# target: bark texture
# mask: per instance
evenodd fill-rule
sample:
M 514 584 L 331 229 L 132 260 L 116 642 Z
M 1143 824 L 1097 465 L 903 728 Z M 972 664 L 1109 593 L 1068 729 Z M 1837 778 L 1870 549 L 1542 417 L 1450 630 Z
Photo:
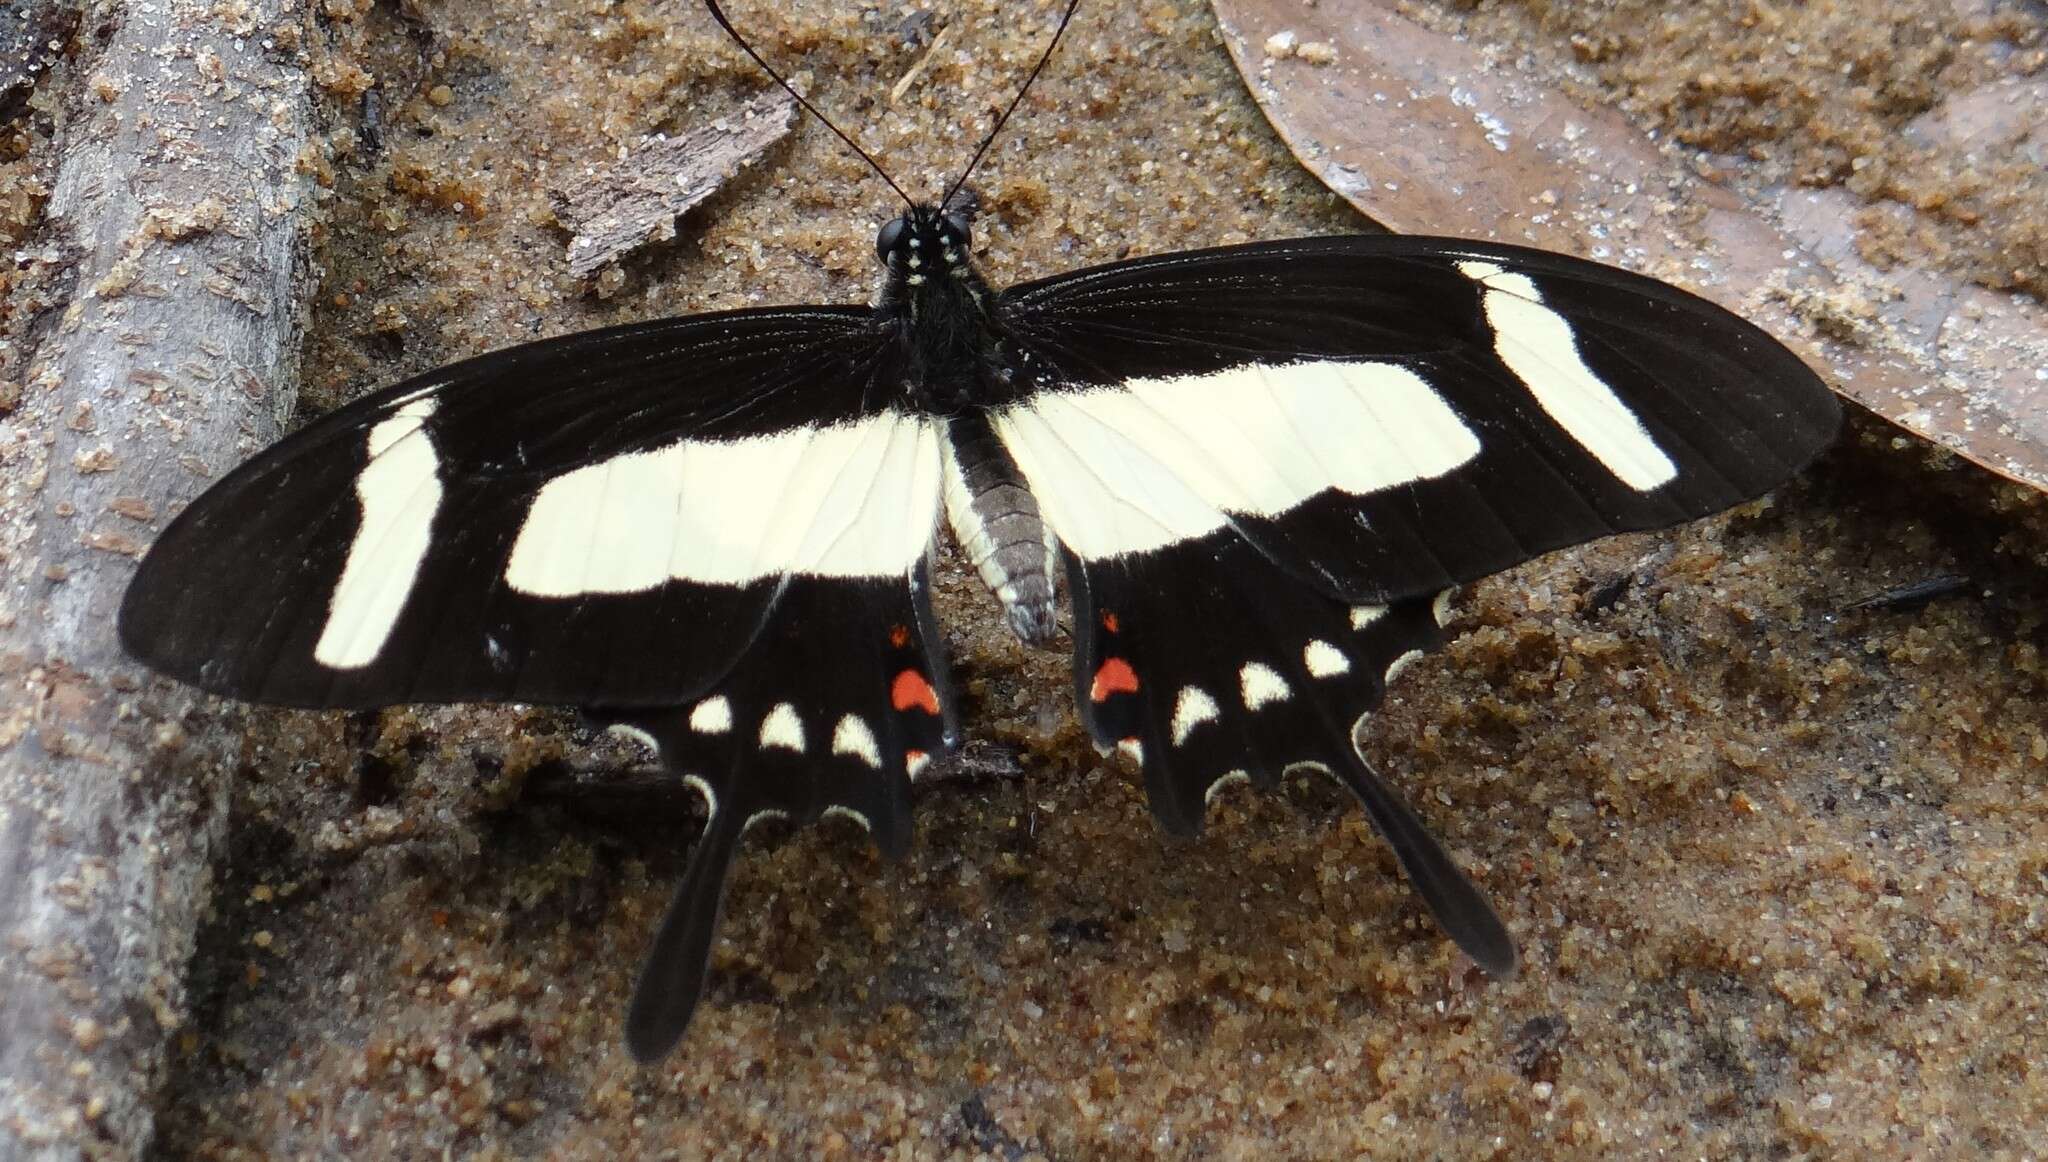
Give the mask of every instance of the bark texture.
M 182 982 L 225 818 L 225 778 L 239 745 L 230 713 L 186 690 L 152 680 L 121 656 L 114 618 L 134 561 L 163 522 L 221 471 L 276 433 L 296 389 L 304 265 L 310 102 L 301 55 L 304 13 L 297 0 L 109 2 L 86 10 L 74 98 L 43 238 L 75 263 L 69 306 L 39 334 L 17 410 L 0 419 L 0 1160 L 135 1157 L 147 1149 L 169 1041 L 187 1011 Z
M 704 201 L 791 132 L 797 105 L 778 88 L 761 94 L 737 110 L 676 138 L 657 138 L 613 166 L 554 191 L 552 198 L 558 219 L 573 233 L 567 252 L 570 275 L 585 278 L 634 249 L 675 238 L 677 219 Z

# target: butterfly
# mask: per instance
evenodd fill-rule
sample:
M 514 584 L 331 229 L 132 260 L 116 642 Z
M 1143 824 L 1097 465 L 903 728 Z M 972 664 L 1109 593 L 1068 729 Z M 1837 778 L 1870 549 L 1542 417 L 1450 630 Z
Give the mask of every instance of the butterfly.
M 971 256 L 975 208 L 963 176 L 937 204 L 910 200 L 875 240 L 884 282 L 874 305 L 750 309 L 655 320 L 533 342 L 440 368 L 323 415 L 230 472 L 170 522 L 141 562 L 120 610 L 119 636 L 133 658 L 203 689 L 258 703 L 356 709 L 410 702 L 507 701 L 570 706 L 647 744 L 665 770 L 701 794 L 709 817 L 645 960 L 626 1020 L 627 1048 L 652 1061 L 677 1045 L 703 992 L 728 870 L 749 825 L 766 818 L 852 817 L 893 857 L 909 846 L 912 784 L 961 738 L 930 592 L 935 544 L 944 526 L 1027 645 L 1055 645 L 1067 594 L 1076 704 L 1093 740 L 1139 767 L 1153 814 L 1170 833 L 1194 833 L 1218 787 L 1308 767 L 1351 790 L 1446 934 L 1490 975 L 1513 973 L 1517 953 L 1504 923 L 1414 812 L 1365 762 L 1353 734 L 1401 669 L 1442 642 L 1450 591 L 1551 550 L 1620 532 L 1671 526 L 1758 496 L 1796 473 L 1833 439 L 1839 406 L 1802 361 L 1755 325 L 1669 284 L 1561 254 L 1455 238 L 1377 235 L 1273 241 L 1131 259 L 1001 289 L 985 281 Z

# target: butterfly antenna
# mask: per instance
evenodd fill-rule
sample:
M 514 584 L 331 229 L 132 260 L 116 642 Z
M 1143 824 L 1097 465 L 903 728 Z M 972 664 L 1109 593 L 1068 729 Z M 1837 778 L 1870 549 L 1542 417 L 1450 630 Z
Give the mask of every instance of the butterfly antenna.
M 736 44 L 807 112 L 821 123 L 844 143 L 872 169 L 906 204 L 914 208 L 915 202 L 893 180 L 874 158 L 814 106 L 762 57 L 734 26 L 720 7 L 718 0 L 703 0 L 713 19 Z
M 950 204 L 955 193 L 962 188 L 1010 117 L 1020 105 L 1022 100 L 1051 57 L 1080 4 L 1080 0 L 1070 0 L 1050 42 L 1008 106 L 999 117 L 980 143 L 965 169 L 948 190 L 940 205 Z

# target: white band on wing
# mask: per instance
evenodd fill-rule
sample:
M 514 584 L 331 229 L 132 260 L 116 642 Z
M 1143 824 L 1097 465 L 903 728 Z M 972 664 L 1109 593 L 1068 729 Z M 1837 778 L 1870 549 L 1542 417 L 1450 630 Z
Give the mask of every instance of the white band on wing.
M 996 429 L 1025 475 L 1049 525 L 1073 552 L 1089 561 L 1148 551 L 1210 534 L 1225 525 L 1230 515 L 1277 516 L 1326 490 L 1361 495 L 1447 474 L 1480 453 L 1479 438 L 1425 379 L 1406 367 L 1381 362 L 1305 361 L 1279 365 L 1248 365 L 1205 375 L 1131 380 L 1115 387 L 1048 393 L 994 415 Z
M 434 400 L 413 399 L 373 427 L 367 438 L 367 464 L 355 480 L 361 515 L 320 636 L 314 648 L 314 659 L 334 669 L 356 669 L 373 663 L 396 625 L 431 546 L 432 524 L 443 497 L 438 455 L 424 424 L 436 409 Z
M 812 427 L 729 441 L 680 441 L 659 449 L 614 457 L 552 478 L 537 493 L 510 554 L 504 577 L 511 588 L 530 596 L 553 597 L 641 592 L 673 580 L 732 585 L 795 574 L 825 577 L 902 577 L 926 553 L 935 528 L 940 486 L 938 426 L 926 419 L 888 411 L 853 423 Z
M 1677 477 L 1677 468 L 1629 408 L 1585 363 L 1569 321 L 1546 304 L 1534 282 L 1526 275 L 1509 272 L 1490 262 L 1462 261 L 1457 269 L 1483 287 L 1482 305 L 1489 326 L 1494 330 L 1496 355 L 1517 376 L 1548 415 L 1591 455 L 1630 488 L 1647 493 Z

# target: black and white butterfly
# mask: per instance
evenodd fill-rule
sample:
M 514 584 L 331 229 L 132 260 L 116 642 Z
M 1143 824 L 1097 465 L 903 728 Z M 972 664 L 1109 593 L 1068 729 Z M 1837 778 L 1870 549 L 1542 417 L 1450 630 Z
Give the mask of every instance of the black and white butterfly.
M 1517 957 L 1505 926 L 1416 816 L 1365 764 L 1352 733 L 1401 667 L 1441 642 L 1447 592 L 1544 552 L 1612 533 L 1673 525 L 1759 495 L 1800 469 L 1832 439 L 1838 405 L 1801 361 L 1759 329 L 1698 297 L 1651 279 L 1557 254 L 1443 237 L 1306 238 L 1142 258 L 995 290 L 970 261 L 971 205 L 911 206 L 878 234 L 885 279 L 877 305 L 757 309 L 659 320 L 536 342 L 442 368 L 325 415 L 236 469 L 172 521 L 143 561 L 120 614 L 129 653 L 166 674 L 235 698 L 316 708 L 481 700 L 573 705 L 642 739 L 707 802 L 710 819 L 644 966 L 626 1027 L 631 1051 L 652 1060 L 679 1041 L 702 990 L 728 866 L 748 825 L 764 817 L 853 816 L 891 856 L 908 846 L 911 783 L 959 738 L 927 582 L 938 528 L 945 524 L 1028 644 L 1057 637 L 1056 586 L 1068 587 L 1078 709 L 1095 739 L 1141 766 L 1153 812 L 1170 832 L 1193 833 L 1219 785 L 1317 767 L 1355 792 L 1444 930 L 1490 974 L 1511 973 Z

